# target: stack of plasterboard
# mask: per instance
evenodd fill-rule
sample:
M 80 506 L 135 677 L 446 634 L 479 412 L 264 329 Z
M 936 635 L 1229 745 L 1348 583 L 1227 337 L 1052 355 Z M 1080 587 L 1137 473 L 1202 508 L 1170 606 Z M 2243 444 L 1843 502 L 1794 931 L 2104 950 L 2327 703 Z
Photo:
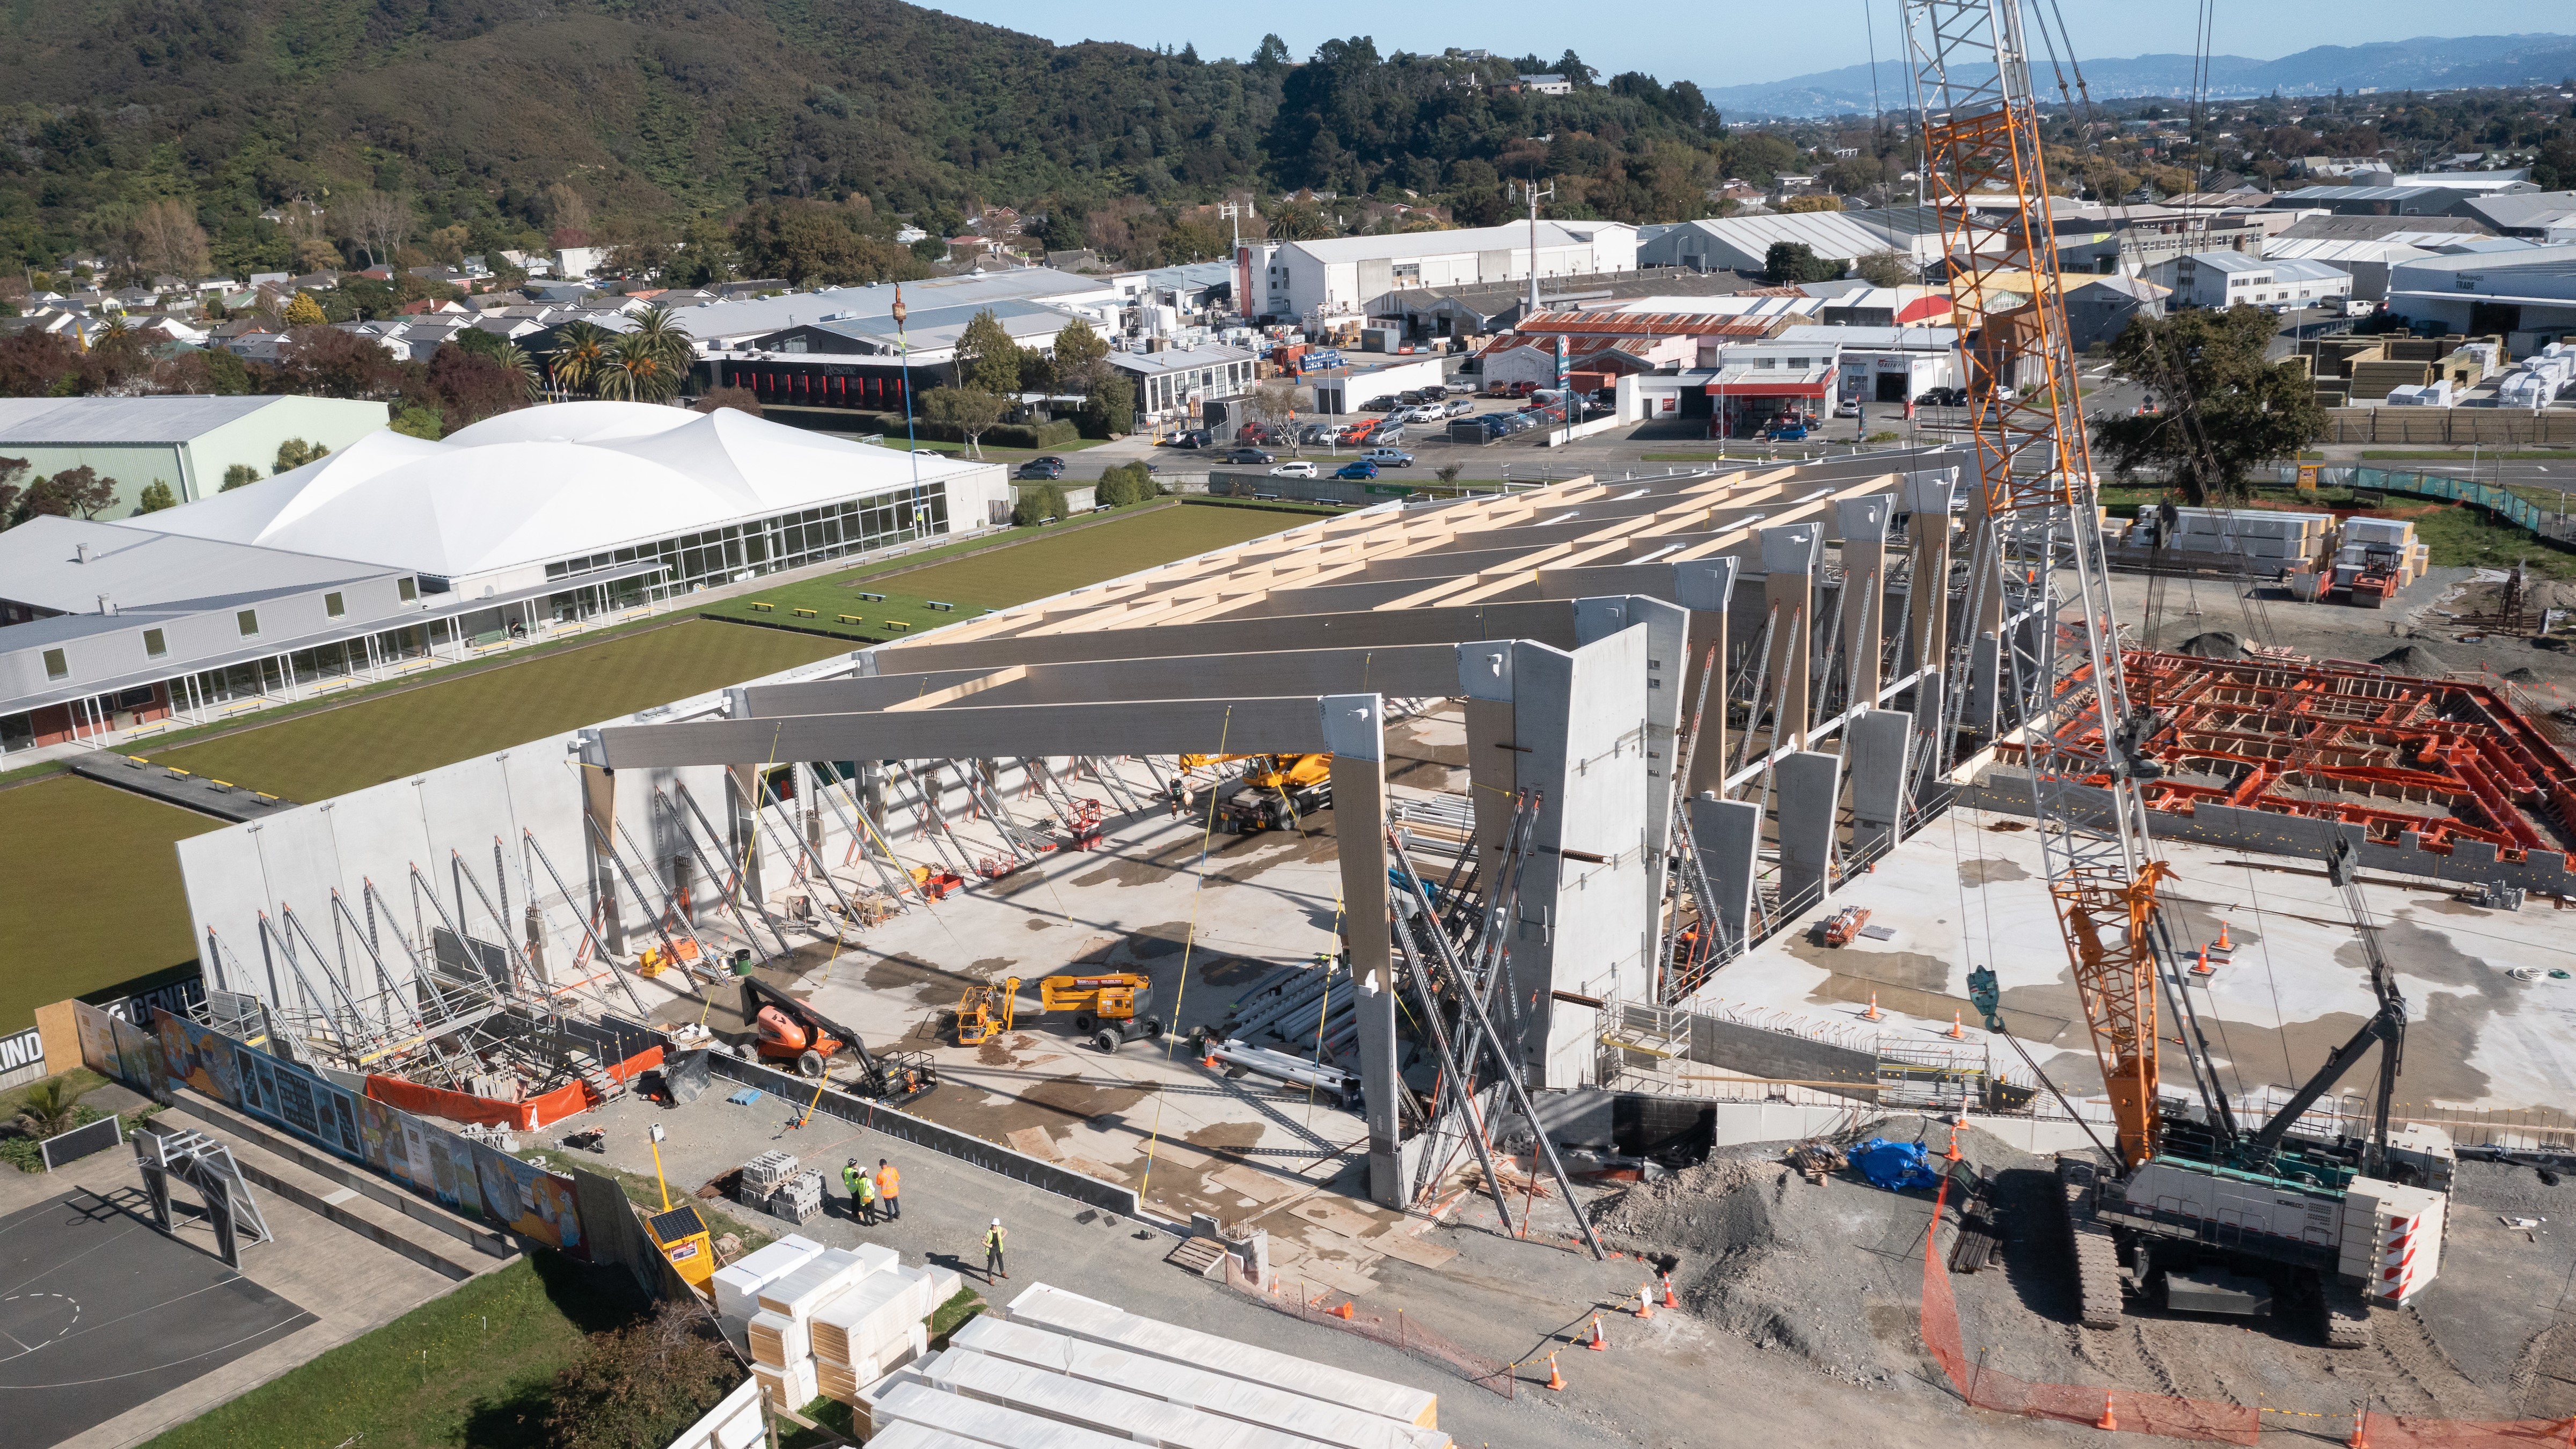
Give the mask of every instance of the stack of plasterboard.
M 2170 546 L 2189 552 L 2236 554 L 2275 570 L 2297 560 L 2316 557 L 2323 549 L 2326 532 L 2334 520 L 2330 514 L 2279 511 L 2178 508 L 2175 534 Z
M 1010 1320 L 1154 1359 L 1169 1361 L 1422 1427 L 1437 1427 L 1437 1394 L 1141 1316 L 1041 1283 L 1021 1293 L 1008 1308 Z
M 1073 1377 L 978 1353 L 947 1351 L 920 1366 L 930 1388 L 1062 1423 L 1095 1428 L 1123 1439 L 1175 1449 L 1324 1449 L 1317 1441 L 1275 1428 L 1220 1416 L 1118 1387 Z
M 817 1309 L 813 1319 L 812 1347 L 820 1392 L 842 1402 L 854 1402 L 860 1389 L 926 1350 L 926 1320 L 938 1304 L 928 1270 L 905 1268 L 890 1262 L 863 1277 Z
M 719 1319 L 737 1342 L 747 1330 L 749 1319 L 759 1311 L 758 1295 L 772 1282 L 807 1263 L 823 1251 L 822 1245 L 792 1233 L 716 1271 L 711 1280 Z
M 1292 1393 L 1283 1389 L 1066 1336 L 1028 1324 L 984 1315 L 969 1322 L 952 1336 L 941 1365 L 963 1354 L 979 1354 L 1185 1406 L 1213 1415 L 1273 1429 L 1336 1449 L 1448 1449 L 1450 1438 L 1444 1432 Z
M 756 1300 L 760 1310 L 750 1319 L 749 1334 L 755 1373 L 780 1404 L 800 1408 L 819 1396 L 817 1367 L 811 1351 L 812 1315 L 865 1276 L 871 1257 L 852 1250 L 826 1249 L 763 1287 Z
M 878 1437 L 903 1424 L 950 1435 L 996 1449 L 1135 1449 L 1135 1439 L 1046 1418 L 988 1402 L 946 1392 L 916 1380 L 893 1383 L 864 1416 L 854 1413 L 854 1422 L 863 1422 L 871 1444 L 882 1442 Z

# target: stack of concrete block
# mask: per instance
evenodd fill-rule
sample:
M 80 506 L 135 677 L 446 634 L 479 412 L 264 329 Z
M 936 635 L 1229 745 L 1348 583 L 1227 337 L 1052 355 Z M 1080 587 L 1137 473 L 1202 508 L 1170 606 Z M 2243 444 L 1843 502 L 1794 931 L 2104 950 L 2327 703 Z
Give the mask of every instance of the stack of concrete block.
M 978 1354 L 1100 1385 L 1106 1385 L 1225 1418 L 1276 1429 L 1305 1440 L 1342 1449 L 1446 1449 L 1451 1441 L 1444 1432 L 1300 1395 L 1276 1387 L 1082 1340 L 987 1314 L 970 1321 L 953 1336 L 941 1362 L 962 1354 Z M 939 1375 L 925 1372 L 927 1381 L 939 1383 Z
M 2352 365 L 2349 396 L 2354 403 L 2376 402 L 2386 397 L 2392 389 L 2402 386 L 2418 387 L 2432 380 L 2433 369 L 2429 361 L 2357 361 Z
M 766 1211 L 772 1216 L 796 1223 L 803 1223 L 820 1213 L 824 1196 L 824 1180 L 820 1171 L 806 1170 L 794 1174 L 776 1186 L 767 1199 Z
M 798 1157 L 781 1150 L 769 1150 L 746 1162 L 741 1170 L 739 1197 L 746 1205 L 761 1206 L 780 1187 L 796 1176 L 799 1165 Z
M 1041 1283 L 1021 1293 L 1008 1307 L 1011 1320 L 1078 1339 L 1283 1389 L 1293 1393 L 1423 1427 L 1437 1427 L 1437 1394 L 1148 1318 Z
M 769 1284 L 758 1295 L 759 1312 L 751 1318 L 748 1332 L 755 1372 L 775 1401 L 798 1409 L 820 1396 L 816 1364 L 812 1354 L 812 1322 L 815 1312 L 863 1278 L 869 1261 L 853 1250 L 827 1249 Z

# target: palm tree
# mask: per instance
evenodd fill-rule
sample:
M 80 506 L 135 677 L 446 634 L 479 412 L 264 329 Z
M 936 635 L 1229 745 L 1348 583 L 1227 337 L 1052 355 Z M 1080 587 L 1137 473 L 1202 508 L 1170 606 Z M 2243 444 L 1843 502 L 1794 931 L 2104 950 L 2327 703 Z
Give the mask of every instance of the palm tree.
M 577 391 L 593 385 L 608 362 L 612 335 L 588 322 L 575 322 L 563 328 L 559 335 L 561 346 L 551 355 L 549 368 L 555 385 L 567 391 Z
M 625 336 L 635 339 L 673 371 L 683 374 L 696 355 L 695 339 L 677 325 L 674 316 L 668 309 L 655 304 L 636 317 L 636 326 Z
M 504 343 L 494 359 L 515 381 L 523 396 L 533 399 L 539 395 L 541 388 L 538 371 L 526 352 L 514 343 Z
M 71 1074 L 39 1082 L 28 1089 L 14 1124 L 29 1137 L 40 1141 L 57 1135 L 79 1124 L 79 1100 L 86 1090 L 75 1087 Z
M 672 364 L 665 347 L 639 330 L 618 337 L 591 383 L 596 397 L 652 403 L 662 403 L 679 393 L 686 368 Z

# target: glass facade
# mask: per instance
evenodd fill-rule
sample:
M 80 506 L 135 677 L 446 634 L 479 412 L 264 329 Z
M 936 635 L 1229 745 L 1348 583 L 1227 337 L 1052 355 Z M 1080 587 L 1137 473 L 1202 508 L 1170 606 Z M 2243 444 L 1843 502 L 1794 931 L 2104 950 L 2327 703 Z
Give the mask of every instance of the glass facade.
M 656 591 L 679 592 L 893 546 L 948 531 L 948 514 L 944 483 L 933 482 L 922 486 L 917 504 L 913 488 L 787 513 L 756 521 L 565 560 L 547 565 L 548 581 L 578 582 L 583 575 L 661 560 L 666 570 L 658 581 L 645 575 L 620 579 L 608 587 L 615 598 L 636 601 Z

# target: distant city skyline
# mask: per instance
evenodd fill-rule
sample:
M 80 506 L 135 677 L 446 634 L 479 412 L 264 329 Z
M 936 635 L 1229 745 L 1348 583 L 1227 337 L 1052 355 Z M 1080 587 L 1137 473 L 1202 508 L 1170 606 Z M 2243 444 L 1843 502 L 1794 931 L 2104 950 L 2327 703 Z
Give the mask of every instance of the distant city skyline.
M 1669 82 L 1687 78 L 1709 87 L 1738 86 L 1870 62 L 1873 32 L 1879 63 L 1901 74 L 1902 43 L 1895 0 L 1836 0 L 1795 11 L 1792 25 L 1776 7 L 1725 0 L 1696 12 L 1709 18 L 1696 26 L 1677 17 L 1606 24 L 1590 12 L 1563 5 L 1500 0 L 1468 12 L 1441 8 L 1389 13 L 1336 25 L 1171 0 L 1134 0 L 1104 11 L 1025 0 L 944 0 L 930 8 L 1067 43 L 1088 39 L 1154 46 L 1194 44 L 1204 58 L 1248 58 L 1264 33 L 1277 32 L 1300 59 L 1326 39 L 1370 34 L 1382 50 L 1437 53 L 1452 46 L 1555 57 L 1570 48 L 1605 75 L 1640 69 Z M 2268 0 L 2262 5 L 2220 5 L 2212 51 L 2269 60 L 2320 45 L 2355 45 L 2418 38 L 2436 18 L 2443 36 L 2511 34 L 2542 27 L 2576 32 L 2576 21 L 2551 24 L 2542 7 L 2496 0 L 2455 0 L 2435 13 L 2397 0 Z M 2198 0 L 2059 0 L 2079 60 L 2194 51 Z

